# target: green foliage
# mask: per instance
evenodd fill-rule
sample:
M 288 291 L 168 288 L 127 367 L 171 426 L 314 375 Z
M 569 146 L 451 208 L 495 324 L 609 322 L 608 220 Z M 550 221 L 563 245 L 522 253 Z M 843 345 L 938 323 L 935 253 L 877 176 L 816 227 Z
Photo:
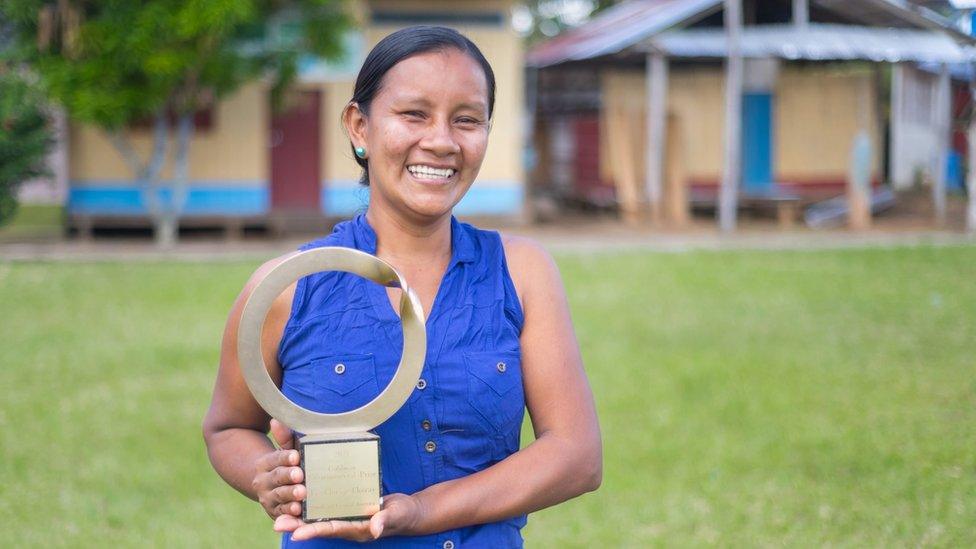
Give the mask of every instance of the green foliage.
M 915 547 L 971 547 L 976 545 L 976 371 L 972 368 L 976 321 L 976 286 L 972 282 L 976 246 L 776 253 L 754 252 L 649 253 L 566 255 L 559 258 L 588 375 L 595 394 L 604 439 L 604 483 L 597 492 L 530 516 L 524 532 L 528 547 Z M 52 546 L 269 547 L 277 538 L 261 508 L 223 483 L 209 465 L 199 430 L 212 390 L 222 327 L 234 298 L 260 260 L 247 263 L 0 263 L 0 299 L 6 325 L 0 332 L 0 428 L 8 435 L 0 440 L 0 546 Z
M 127 0 L 94 0 L 59 3 L 57 11 L 47 0 L 8 0 L 3 12 L 16 29 L 18 56 L 36 70 L 50 96 L 66 107 L 72 118 L 113 130 L 137 120 L 147 119 L 164 109 L 177 113 L 190 113 L 229 94 L 246 82 L 270 75 L 280 89 L 295 75 L 294 67 L 299 54 L 308 53 L 327 58 L 340 54 L 340 36 L 350 21 L 342 3 L 336 0 L 153 0 L 134 2 Z M 284 20 L 301 20 L 301 33 L 288 43 L 265 39 L 267 24 Z M 38 45 L 39 29 L 48 43 Z
M 0 226 L 10 220 L 17 208 L 16 191 L 22 181 L 46 174 L 45 158 L 52 142 L 43 100 L 35 88 L 15 72 L 0 65 Z
M 530 18 L 530 25 L 528 30 L 524 33 L 528 42 L 532 44 L 545 40 L 583 23 L 600 12 L 621 2 L 623 0 L 521 0 L 518 5 Z

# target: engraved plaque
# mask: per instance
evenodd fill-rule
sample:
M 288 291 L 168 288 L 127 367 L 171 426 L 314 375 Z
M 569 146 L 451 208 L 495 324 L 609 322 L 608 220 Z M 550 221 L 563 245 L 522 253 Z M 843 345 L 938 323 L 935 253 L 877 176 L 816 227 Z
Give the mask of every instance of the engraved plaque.
M 308 435 L 300 441 L 302 464 L 306 477 L 307 495 L 303 512 L 303 521 L 310 517 L 332 517 L 336 519 L 355 519 L 371 516 L 380 510 L 380 490 L 379 437 L 367 433 L 350 439 L 317 439 Z
M 423 310 L 416 295 L 391 265 L 372 255 L 353 249 L 337 247 L 322 247 L 293 254 L 270 270 L 254 288 L 243 309 L 238 335 L 238 357 L 243 377 L 258 404 L 273 417 L 304 435 L 298 441 L 307 494 L 302 504 L 302 519 L 307 522 L 330 520 L 350 520 L 367 518 L 378 512 L 381 506 L 380 450 L 379 437 L 369 431 L 394 414 L 408 398 L 420 377 L 426 354 L 426 330 Z M 260 345 L 265 318 L 275 299 L 292 283 L 307 275 L 323 271 L 343 271 L 353 273 L 388 287 L 399 287 L 402 291 L 399 310 L 403 331 L 403 348 L 399 365 L 391 381 L 374 400 L 354 410 L 333 414 L 318 413 L 299 406 L 283 395 L 268 373 Z

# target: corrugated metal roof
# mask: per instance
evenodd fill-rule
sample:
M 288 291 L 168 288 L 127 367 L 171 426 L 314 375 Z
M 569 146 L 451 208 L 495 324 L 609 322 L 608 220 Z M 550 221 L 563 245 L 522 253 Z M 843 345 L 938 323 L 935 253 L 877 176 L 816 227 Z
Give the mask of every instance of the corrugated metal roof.
M 972 82 L 976 79 L 976 67 L 971 63 L 957 63 L 948 65 L 951 78 L 959 81 Z M 919 63 L 918 68 L 932 74 L 940 74 L 942 65 L 943 64 L 931 62 Z
M 777 49 L 768 40 L 783 39 L 787 41 L 774 56 L 799 59 L 865 59 L 883 61 L 892 59 L 948 62 L 971 59 L 968 47 L 959 46 L 951 37 L 959 32 L 932 18 L 909 9 L 903 0 L 810 0 L 812 4 L 837 12 L 849 13 L 856 18 L 868 20 L 878 26 L 810 25 L 819 28 L 817 36 L 828 42 L 821 47 L 812 41 L 799 36 L 791 25 L 770 25 L 762 27 L 746 27 L 743 32 L 753 35 L 754 51 L 759 52 Z M 605 11 L 584 25 L 566 32 L 533 48 L 526 57 L 529 66 L 540 67 L 616 54 L 669 30 L 689 24 L 722 9 L 723 0 L 629 0 Z M 700 33 L 701 37 L 708 40 L 713 51 L 724 46 L 714 44 L 725 31 L 721 29 L 682 31 Z M 676 51 L 690 51 L 694 44 L 677 41 L 672 44 Z M 886 28 L 894 23 L 931 29 Z M 868 40 L 869 44 L 856 44 L 856 40 Z M 961 34 L 957 37 L 964 42 L 968 39 Z M 910 50 L 914 47 L 919 49 L 915 55 Z
M 922 62 L 955 63 L 976 59 L 976 51 L 970 46 L 962 46 L 946 34 L 922 30 L 904 29 L 890 29 L 844 25 L 810 24 L 804 31 L 791 25 L 769 25 L 744 28 L 741 37 L 742 56 L 755 58 L 770 57 L 811 60 L 867 60 L 877 62 Z M 675 30 L 652 38 L 636 49 L 647 51 L 658 49 L 676 57 L 726 57 L 727 45 L 724 28 Z
M 720 8 L 723 0 L 631 0 L 617 5 L 603 12 L 584 25 L 568 31 L 533 48 L 526 57 L 528 66 L 542 67 L 570 61 L 588 59 L 616 53 L 649 37 L 680 24 L 690 19 L 702 16 Z

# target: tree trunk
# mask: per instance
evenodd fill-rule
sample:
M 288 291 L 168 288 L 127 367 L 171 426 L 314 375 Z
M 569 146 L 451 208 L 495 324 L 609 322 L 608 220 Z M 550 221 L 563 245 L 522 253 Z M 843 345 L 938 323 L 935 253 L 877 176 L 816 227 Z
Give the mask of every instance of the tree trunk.
M 967 182 L 968 192 L 967 223 L 966 222 L 967 229 L 970 233 L 976 235 L 976 118 L 973 118 L 968 129 L 968 145 L 969 145 Z M 976 86 L 973 89 L 973 97 L 976 98 Z
M 155 225 L 155 236 L 157 247 L 166 248 L 174 246 L 178 240 L 179 219 L 184 208 L 188 193 L 188 181 L 189 147 L 194 128 L 193 113 L 183 113 L 178 117 L 176 132 L 176 146 L 174 154 L 173 171 L 173 176 L 164 200 L 154 217 Z
M 143 161 L 122 130 L 109 133 L 109 139 L 116 150 L 131 170 L 146 209 L 147 214 L 153 223 L 153 230 L 157 245 L 163 246 L 172 245 L 175 241 L 173 235 L 165 236 L 168 231 L 172 232 L 172 228 L 164 222 L 166 206 L 162 202 L 160 177 L 166 158 L 166 146 L 169 139 L 169 122 L 166 115 L 167 108 L 163 107 L 156 114 L 153 124 L 153 149 L 148 161 Z
M 172 248 L 177 243 L 178 237 L 178 218 L 171 216 L 165 215 L 154 218 L 154 238 L 156 246 L 163 249 Z
M 153 132 L 153 152 L 146 166 L 144 176 L 140 178 L 140 184 L 145 205 L 150 216 L 155 222 L 159 219 L 164 206 L 161 200 L 161 183 L 160 178 L 166 155 L 166 150 L 169 138 L 169 124 L 165 106 L 156 113 Z

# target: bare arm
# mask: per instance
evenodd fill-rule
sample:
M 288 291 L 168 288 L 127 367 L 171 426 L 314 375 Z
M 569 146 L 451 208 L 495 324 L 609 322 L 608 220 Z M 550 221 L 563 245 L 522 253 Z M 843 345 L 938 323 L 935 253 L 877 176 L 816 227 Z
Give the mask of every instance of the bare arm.
M 259 268 L 247 283 L 235 301 L 229 314 L 223 336 L 219 366 L 211 404 L 203 423 L 203 434 L 212 466 L 226 482 L 245 495 L 261 502 L 272 516 L 282 513 L 300 514 L 300 507 L 296 502 L 294 484 L 302 482 L 296 451 L 276 451 L 266 434 L 269 429 L 269 417 L 254 400 L 241 374 L 237 356 L 237 332 L 244 304 L 255 286 L 268 271 L 282 261 L 284 257 L 270 261 Z M 262 335 L 262 349 L 269 374 L 280 385 L 281 370 L 276 355 L 283 330 L 289 316 L 294 288 L 292 284 L 274 303 L 268 314 Z M 302 487 L 297 495 L 304 496 Z
M 602 478 L 602 444 L 593 398 L 585 374 L 562 283 L 555 263 L 539 246 L 525 239 L 508 238 L 504 243 L 511 273 L 522 299 L 525 321 L 520 340 L 522 356 L 523 379 L 526 401 L 536 438 L 533 443 L 494 466 L 467 477 L 437 484 L 415 494 L 425 510 L 422 522 L 416 526 L 417 533 L 430 533 L 475 524 L 491 522 L 545 508 L 598 488 Z

